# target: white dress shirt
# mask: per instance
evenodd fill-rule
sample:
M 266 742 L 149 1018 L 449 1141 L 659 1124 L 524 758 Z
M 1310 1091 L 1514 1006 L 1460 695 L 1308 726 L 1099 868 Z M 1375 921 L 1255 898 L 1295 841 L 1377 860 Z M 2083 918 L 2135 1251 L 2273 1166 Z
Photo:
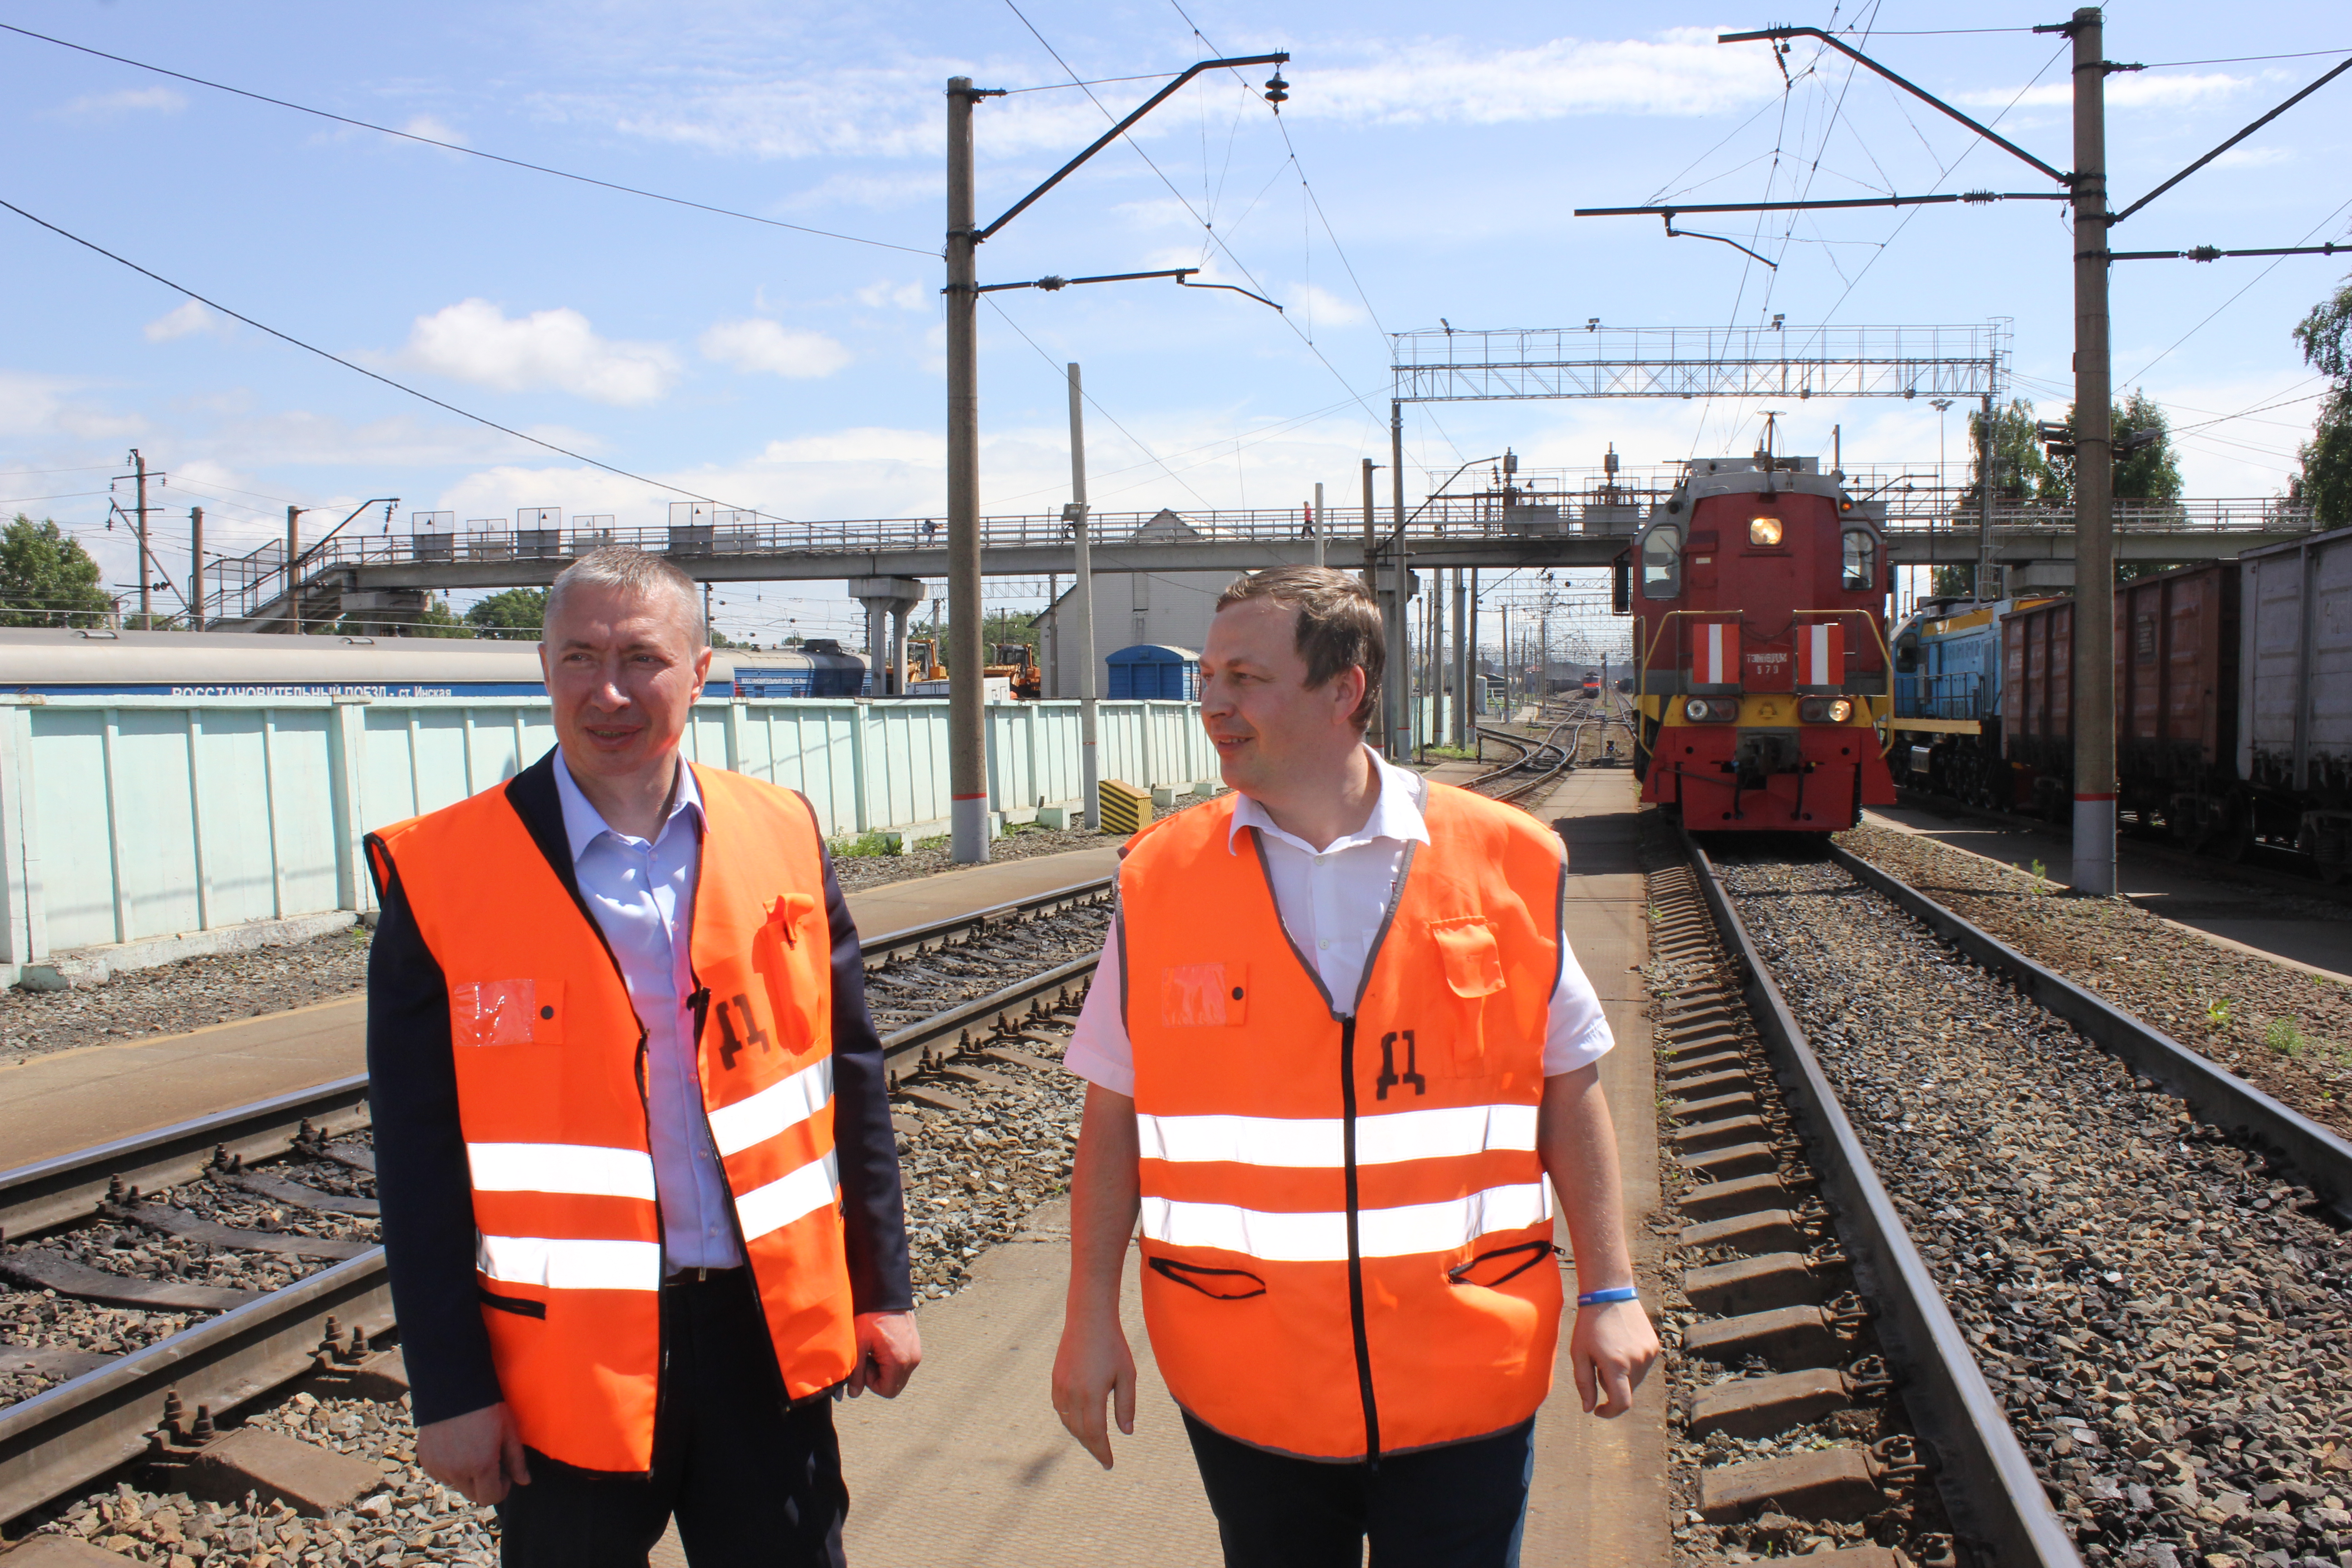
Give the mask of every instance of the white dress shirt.
M 622 972 L 634 1010 L 646 1031 L 648 1128 L 667 1270 L 739 1267 L 744 1260 L 735 1237 L 731 1200 L 704 1110 L 697 1058 L 690 940 L 703 826 L 702 805 L 692 771 L 680 758 L 676 795 L 656 837 L 650 842 L 613 830 L 580 790 L 559 750 L 553 768 L 578 886 Z
M 1277 826 L 1255 799 L 1243 795 L 1235 804 L 1227 845 L 1229 854 L 1249 853 L 1239 838 L 1244 828 L 1258 829 L 1273 900 L 1285 929 L 1300 953 L 1311 956 L 1325 990 L 1340 1014 L 1351 1014 L 1369 956 L 1411 844 L 1431 842 L 1422 809 L 1428 789 L 1421 775 L 1392 765 L 1367 748 L 1380 791 L 1365 824 L 1320 850 Z M 1543 1063 L 1547 1077 L 1570 1072 L 1595 1061 L 1614 1044 L 1599 999 L 1572 952 L 1567 952 L 1549 1005 Z M 1131 1097 L 1134 1091 L 1132 1046 L 1121 1017 L 1116 984 L 1097 984 L 1088 993 L 1065 1057 L 1068 1069 L 1096 1085 Z M 1098 975 L 1116 976 L 1120 959 L 1117 924 L 1107 936 Z

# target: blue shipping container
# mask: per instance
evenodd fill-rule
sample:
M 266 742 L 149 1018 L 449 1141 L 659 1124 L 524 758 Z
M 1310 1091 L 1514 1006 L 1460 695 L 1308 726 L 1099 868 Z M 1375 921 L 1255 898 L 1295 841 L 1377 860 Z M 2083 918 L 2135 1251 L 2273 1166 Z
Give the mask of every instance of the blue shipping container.
M 1108 655 L 1109 700 L 1197 700 L 1199 690 L 1198 653 L 1167 645 L 1134 645 Z

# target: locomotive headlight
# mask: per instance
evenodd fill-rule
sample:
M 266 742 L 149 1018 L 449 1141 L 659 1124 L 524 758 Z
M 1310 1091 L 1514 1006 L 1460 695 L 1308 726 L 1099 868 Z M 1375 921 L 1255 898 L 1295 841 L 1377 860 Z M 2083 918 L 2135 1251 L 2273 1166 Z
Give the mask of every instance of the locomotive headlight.
M 1703 698 L 1692 698 L 1686 701 L 1684 710 L 1686 720 L 1692 722 L 1728 722 L 1738 719 L 1739 706 L 1737 700 L 1717 700 L 1712 701 Z
M 1780 520 L 1775 517 L 1756 517 L 1751 520 L 1749 526 L 1750 543 L 1754 545 L 1769 547 L 1780 545 L 1783 536 L 1783 528 Z
M 1853 710 L 1853 703 L 1847 699 L 1840 698 L 1829 702 L 1827 709 L 1827 721 L 1832 723 L 1843 723 L 1849 720 Z
M 1856 710 L 1853 700 L 1843 697 L 1815 697 L 1802 700 L 1799 705 L 1800 722 L 1842 724 L 1847 722 Z
M 1709 704 L 1703 699 L 1693 698 L 1685 703 L 1685 718 L 1693 722 L 1705 722 L 1709 717 Z

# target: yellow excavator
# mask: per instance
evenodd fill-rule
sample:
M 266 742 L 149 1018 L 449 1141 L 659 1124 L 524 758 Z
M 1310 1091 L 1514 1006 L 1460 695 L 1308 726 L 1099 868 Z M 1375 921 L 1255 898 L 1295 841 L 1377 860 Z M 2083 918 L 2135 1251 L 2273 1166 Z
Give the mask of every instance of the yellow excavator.
M 1001 643 L 996 646 L 996 662 L 984 668 L 986 677 L 1009 679 L 1013 698 L 1018 700 L 1036 700 L 1042 696 L 1042 668 L 1037 663 L 1034 648 L 1024 643 Z

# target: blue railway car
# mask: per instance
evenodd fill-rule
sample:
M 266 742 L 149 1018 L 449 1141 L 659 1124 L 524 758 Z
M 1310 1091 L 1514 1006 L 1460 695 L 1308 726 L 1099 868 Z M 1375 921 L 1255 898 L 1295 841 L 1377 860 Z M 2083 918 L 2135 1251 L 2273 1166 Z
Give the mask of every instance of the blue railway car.
M 809 639 L 795 652 L 763 653 L 734 649 L 731 653 L 734 695 L 746 698 L 853 698 L 872 695 L 870 661 L 864 656 L 845 652 L 835 639 Z M 719 681 L 719 671 L 714 668 L 713 684 Z
M 2002 619 L 2011 613 L 2046 601 L 2039 598 L 1977 602 L 1946 599 L 1927 600 L 1895 628 L 1893 637 L 1895 743 L 1887 758 L 1896 784 L 1982 805 L 2000 804 L 2002 739 Z

